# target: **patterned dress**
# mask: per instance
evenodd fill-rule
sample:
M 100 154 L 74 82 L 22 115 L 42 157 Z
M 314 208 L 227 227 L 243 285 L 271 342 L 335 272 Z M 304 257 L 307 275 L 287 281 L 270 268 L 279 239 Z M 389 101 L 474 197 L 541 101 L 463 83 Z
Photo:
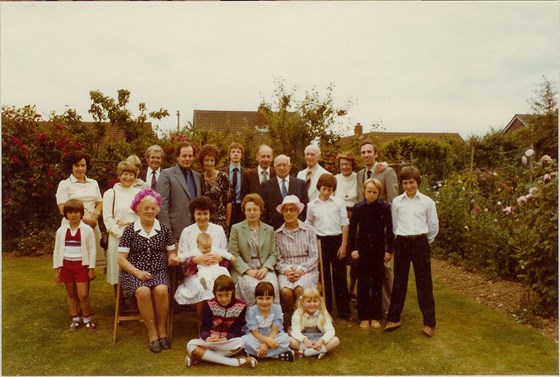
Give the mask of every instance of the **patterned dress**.
M 313 227 L 298 220 L 299 227 L 296 231 L 292 232 L 286 229 L 284 223 L 276 232 L 277 256 L 277 262 L 275 268 L 278 273 L 278 280 L 280 289 L 284 288 L 293 289 L 299 286 L 303 288 L 316 287 L 318 283 L 319 276 L 318 263 L 318 250 L 316 234 Z M 305 272 L 296 282 L 290 282 L 283 272 L 291 269 L 301 270 Z
M 212 200 L 214 207 L 210 218 L 210 222 L 222 226 L 227 231 L 226 220 L 226 208 L 227 204 L 232 202 L 233 198 L 233 192 L 229 182 L 227 172 L 219 171 L 215 180 L 214 183 L 208 184 L 203 178 L 201 187 L 202 195 L 207 196 Z
M 152 287 L 163 284 L 169 286 L 168 264 L 167 251 L 175 248 L 174 240 L 170 228 L 166 225 L 156 220 L 150 234 L 146 234 L 141 225 L 139 219 L 132 224 L 126 227 L 120 242 L 118 251 L 128 253 L 128 261 L 135 267 L 143 271 L 149 272 L 152 276 L 150 280 L 143 281 L 121 269 L 119 276 L 122 289 L 128 296 L 133 296 L 136 289 L 143 286 Z

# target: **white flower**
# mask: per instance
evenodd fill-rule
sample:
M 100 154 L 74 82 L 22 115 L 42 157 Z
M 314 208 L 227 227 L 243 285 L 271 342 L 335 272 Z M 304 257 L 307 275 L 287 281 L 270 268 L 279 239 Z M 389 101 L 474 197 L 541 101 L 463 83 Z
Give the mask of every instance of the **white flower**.
M 547 155 L 543 155 L 541 158 L 541 162 L 543 165 L 547 165 L 546 164 L 551 162 L 552 160 L 551 156 Z
M 522 159 L 522 164 L 525 165 L 527 165 L 528 161 L 526 156 L 522 156 L 521 161 Z
M 525 151 L 525 156 L 529 157 L 533 156 L 535 152 L 534 151 L 533 149 L 529 149 Z
M 538 188 L 534 187 L 532 187 L 529 191 L 530 194 L 534 195 L 538 194 L 540 190 Z
M 498 200 L 497 205 L 502 205 L 501 201 L 499 201 Z
M 527 198 L 524 196 L 519 196 L 521 197 L 517 198 L 517 202 L 520 206 L 524 205 L 527 201 Z
M 469 228 L 466 224 L 464 227 L 464 229 L 469 230 Z
M 488 212 L 489 211 L 488 208 L 484 208 L 484 212 Z
M 493 172 L 493 176 L 498 176 L 497 172 Z

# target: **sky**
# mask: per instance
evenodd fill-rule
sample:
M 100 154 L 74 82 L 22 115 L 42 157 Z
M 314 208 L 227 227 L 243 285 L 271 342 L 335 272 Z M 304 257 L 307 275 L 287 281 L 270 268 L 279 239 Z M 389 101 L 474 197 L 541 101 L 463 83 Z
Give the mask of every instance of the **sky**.
M 306 91 L 315 89 L 323 96 L 329 84 L 334 84 L 334 102 L 340 106 L 353 103 L 338 130 L 343 135 L 349 135 L 358 121 L 367 133 L 375 122 L 390 132 L 456 132 L 465 137 L 503 128 L 516 113 L 530 113 L 529 100 L 545 77 L 556 82 L 558 78 L 558 2 L 261 2 L 237 3 L 203 2 L 0 2 L 0 100 L 2 105 L 16 106 L 35 105 L 39 114 L 62 113 L 68 108 L 74 108 L 85 120 L 89 120 L 90 91 L 97 90 L 115 98 L 119 88 L 131 91 L 130 108 L 135 114 L 139 102 L 145 102 L 149 110 L 168 109 L 171 116 L 155 123 L 164 131 L 176 129 L 179 110 L 181 127 L 192 120 L 193 109 L 255 111 L 262 100 L 272 101 L 276 80 L 283 80 L 286 88 L 296 88 L 296 97 L 302 99 Z

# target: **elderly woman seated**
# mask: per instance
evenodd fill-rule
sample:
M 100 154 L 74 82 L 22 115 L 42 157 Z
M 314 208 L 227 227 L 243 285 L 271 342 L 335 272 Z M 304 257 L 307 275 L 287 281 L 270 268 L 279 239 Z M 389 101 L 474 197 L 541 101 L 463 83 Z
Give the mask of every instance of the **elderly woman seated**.
M 167 334 L 167 322 L 169 306 L 169 285 L 168 266 L 174 266 L 179 264 L 175 249 L 174 240 L 170 228 L 156 219 L 161 203 L 161 199 L 158 193 L 150 189 L 144 189 L 135 195 L 130 208 L 139 215 L 139 219 L 125 228 L 118 249 L 118 261 L 121 268 L 119 277 L 122 290 L 130 296 L 136 296 L 140 313 L 146 327 L 150 343 L 149 347 L 152 352 L 157 353 L 164 349 L 169 349 L 171 344 Z
M 276 268 L 280 290 L 281 301 L 285 315 L 291 316 L 294 308 L 296 298 L 301 296 L 305 288 L 317 287 L 319 277 L 318 262 L 318 250 L 316 234 L 314 228 L 298 219 L 299 213 L 303 210 L 304 206 L 295 195 L 288 195 L 276 209 L 284 218 L 284 223 L 276 232 L 276 241 L 277 259 Z

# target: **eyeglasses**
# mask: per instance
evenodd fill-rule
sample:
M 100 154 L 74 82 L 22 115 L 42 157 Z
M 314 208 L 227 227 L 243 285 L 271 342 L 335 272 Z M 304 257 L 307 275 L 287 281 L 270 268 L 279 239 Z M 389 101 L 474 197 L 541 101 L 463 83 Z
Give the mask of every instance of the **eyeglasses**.
M 352 166 L 352 163 L 342 163 L 342 162 L 338 165 L 341 167 Z

